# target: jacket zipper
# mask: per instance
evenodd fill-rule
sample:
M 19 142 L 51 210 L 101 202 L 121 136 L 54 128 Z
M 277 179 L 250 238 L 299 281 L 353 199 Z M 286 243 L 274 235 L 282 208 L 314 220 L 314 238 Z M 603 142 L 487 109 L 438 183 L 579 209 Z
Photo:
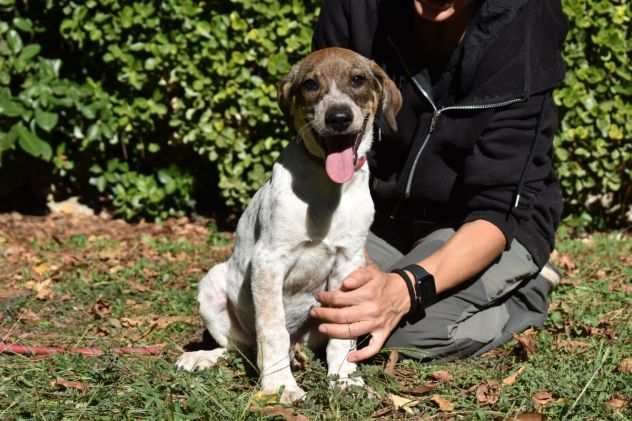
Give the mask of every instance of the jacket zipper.
M 428 131 L 420 148 L 417 153 L 409 171 L 406 183 L 404 195 L 406 199 L 410 198 L 412 190 L 412 185 L 415 172 L 421 156 L 429 141 L 436 127 L 438 120 L 442 113 L 447 111 L 462 110 L 468 111 L 485 110 L 500 108 L 508 106 L 516 103 L 525 101 L 526 97 L 520 97 L 494 103 L 473 105 L 450 106 L 439 109 L 426 92 L 417 81 L 413 77 L 414 84 L 427 99 L 433 109 L 433 113 Z M 394 219 L 402 204 L 403 200 L 399 200 L 392 209 L 390 219 Z
M 526 100 L 523 97 L 511 99 L 499 102 L 487 104 L 450 106 L 438 109 L 432 100 L 422 87 L 415 80 L 415 85 L 423 94 L 427 98 L 433 109 L 433 113 L 428 132 L 419 150 L 416 155 L 408 175 L 405 190 L 405 198 L 407 199 L 411 196 L 412 184 L 415 172 L 421 156 L 429 141 L 436 127 L 438 120 L 442 113 L 447 111 L 462 110 L 470 111 L 494 109 L 508 106 Z
M 473 105 L 457 105 L 438 108 L 432 98 L 423 87 L 413 76 L 406 65 L 406 63 L 393 41 L 389 38 L 388 40 L 396 53 L 401 64 L 404 70 L 414 85 L 417 91 L 423 95 L 431 106 L 433 111 L 429 129 L 419 150 L 415 156 L 407 177 L 404 194 L 405 200 L 411 196 L 413 178 L 422 153 L 430 140 L 431 136 L 435 129 L 439 118 L 441 114 L 447 111 L 462 110 L 468 111 L 485 110 L 505 107 L 520 102 L 526 101 L 527 97 L 519 97 L 493 103 Z M 391 212 L 390 218 L 393 219 L 401 207 L 403 200 L 399 200 L 394 207 Z M 519 201 L 519 193 L 517 199 Z

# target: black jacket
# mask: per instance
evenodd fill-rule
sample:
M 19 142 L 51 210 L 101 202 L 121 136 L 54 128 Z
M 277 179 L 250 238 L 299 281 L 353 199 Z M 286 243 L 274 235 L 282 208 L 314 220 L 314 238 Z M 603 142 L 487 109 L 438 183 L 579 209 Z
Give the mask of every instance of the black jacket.
M 313 49 L 335 46 L 348 48 L 374 60 L 384 68 L 402 91 L 404 103 L 398 118 L 398 133 L 389 132 L 386 125 L 380 123 L 370 160 L 372 175 L 371 188 L 378 213 L 376 217 L 430 221 L 438 226 L 457 226 L 478 219 L 488 220 L 501 229 L 509 246 L 514 236 L 525 245 L 540 266 L 545 264 L 554 245 L 554 236 L 562 210 L 561 191 L 552 167 L 552 142 L 558 119 L 551 92 L 562 80 L 565 73 L 560 49 L 567 29 L 559 0 L 479 0 L 475 14 L 459 47 L 440 72 L 410 63 L 424 61 L 413 56 L 415 49 L 409 36 L 414 14 L 412 0 L 324 0 L 313 40 Z

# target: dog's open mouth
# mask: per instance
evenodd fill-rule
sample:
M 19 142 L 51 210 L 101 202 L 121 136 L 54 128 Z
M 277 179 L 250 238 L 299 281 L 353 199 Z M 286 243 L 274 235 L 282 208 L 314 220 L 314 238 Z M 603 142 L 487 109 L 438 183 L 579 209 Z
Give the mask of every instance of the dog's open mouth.
M 314 132 L 314 135 L 324 149 L 326 154 L 325 161 L 325 169 L 328 176 L 333 182 L 342 184 L 350 180 L 354 173 L 356 168 L 358 148 L 362 138 L 363 131 L 351 134 L 337 135 L 323 137 Z
M 312 130 L 314 136 L 322 146 L 326 153 L 325 162 L 325 169 L 328 176 L 333 182 L 341 184 L 347 182 L 353 177 L 358 161 L 358 149 L 365 130 L 366 122 L 360 131 L 355 133 L 326 136 L 320 136 L 316 131 Z

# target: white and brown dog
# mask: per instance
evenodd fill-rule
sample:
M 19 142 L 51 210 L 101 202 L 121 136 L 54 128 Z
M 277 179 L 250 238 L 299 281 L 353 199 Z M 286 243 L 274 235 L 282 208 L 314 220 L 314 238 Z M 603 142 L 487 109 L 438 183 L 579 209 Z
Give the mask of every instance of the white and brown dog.
M 375 63 L 349 50 L 330 48 L 316 51 L 294 66 L 279 88 L 280 105 L 298 133 L 298 142 L 289 144 L 273 167 L 272 176 L 254 196 L 238 223 L 234 251 L 229 260 L 213 267 L 200 283 L 198 297 L 200 312 L 210 333 L 221 348 L 209 351 L 185 352 L 176 363 L 177 367 L 189 371 L 210 367 L 229 349 L 257 348 L 257 359 L 263 393 L 277 393 L 282 386 L 281 402 L 287 403 L 303 398 L 304 392 L 297 384 L 290 369 L 290 351 L 292 342 L 304 341 L 311 347 L 325 346 L 329 375 L 337 375 L 340 384 L 362 384 L 361 378 L 349 376 L 357 367 L 345 359 L 356 341 L 325 338 L 318 332 L 316 323 L 308 317 L 310 308 L 318 304 L 313 295 L 319 291 L 338 289 L 343 279 L 357 268 L 365 265 L 365 241 L 375 212 L 368 188 L 369 174 L 366 155 L 371 146 L 375 116 L 382 111 L 390 127 L 396 128 L 395 117 L 401 105 L 401 96 L 396 86 Z

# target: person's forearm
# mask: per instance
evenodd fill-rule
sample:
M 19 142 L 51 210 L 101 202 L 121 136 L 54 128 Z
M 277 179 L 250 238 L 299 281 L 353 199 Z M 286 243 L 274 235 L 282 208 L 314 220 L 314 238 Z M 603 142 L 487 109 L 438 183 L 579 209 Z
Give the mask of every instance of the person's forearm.
M 460 227 L 456 232 L 442 247 L 429 257 L 419 262 L 422 267 L 434 276 L 438 294 L 454 287 L 471 278 L 492 263 L 504 250 L 506 241 L 504 235 L 500 229 L 488 221 L 482 220 L 475 220 Z

